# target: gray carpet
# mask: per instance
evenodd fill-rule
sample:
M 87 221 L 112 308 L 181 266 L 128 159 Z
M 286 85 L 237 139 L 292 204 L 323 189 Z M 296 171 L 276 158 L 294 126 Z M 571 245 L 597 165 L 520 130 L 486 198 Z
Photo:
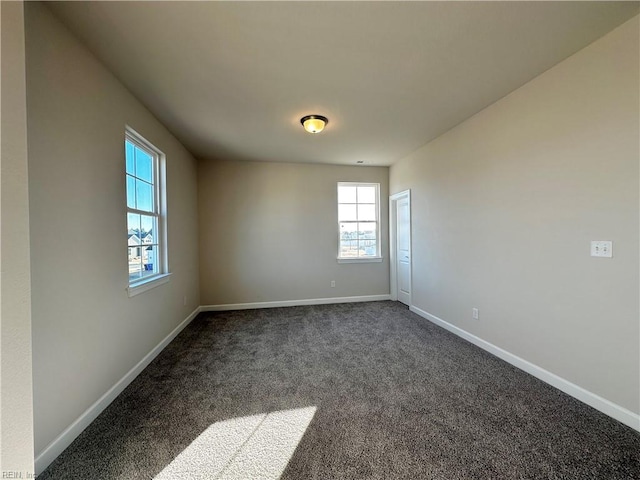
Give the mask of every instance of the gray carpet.
M 423 319 L 393 301 L 200 314 L 38 479 L 152 479 L 212 424 L 240 417 L 315 406 L 316 412 L 281 477 L 289 479 L 640 479 L 640 434 Z M 225 476 L 201 471 L 200 478 L 217 478 Z

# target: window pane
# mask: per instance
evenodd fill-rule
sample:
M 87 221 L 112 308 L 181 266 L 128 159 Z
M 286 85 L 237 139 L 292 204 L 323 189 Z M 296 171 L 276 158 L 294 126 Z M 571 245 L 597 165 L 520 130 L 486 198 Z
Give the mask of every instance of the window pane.
M 155 274 L 159 273 L 158 272 L 158 246 L 156 245 L 149 246 L 143 247 L 142 256 L 142 277 Z
M 128 252 L 129 274 L 129 280 L 139 278 L 141 274 L 141 257 L 140 222 L 140 215 L 129 213 L 127 214 L 128 234 Z
M 135 179 L 136 187 L 136 208 L 139 210 L 153 212 L 153 189 L 151 185 L 145 182 Z
M 353 238 L 357 238 L 357 222 L 342 222 L 340 225 L 340 237 L 347 239 Z
M 127 224 L 129 240 L 131 240 L 131 235 L 136 235 L 138 242 L 136 245 L 139 244 L 140 222 L 140 215 L 131 213 L 127 213 Z
M 377 256 L 377 222 L 360 222 L 358 225 L 359 251 L 359 256 L 363 257 L 370 256 Z
M 357 223 L 340 223 L 340 240 L 339 257 L 357 257 L 358 245 L 358 241 Z
M 358 256 L 357 240 L 350 241 L 340 241 L 340 248 L 339 257 L 345 257 L 354 258 Z
M 360 256 L 377 256 L 377 244 L 375 240 L 360 240 Z
M 338 203 L 356 203 L 356 186 L 338 186 Z
M 155 227 L 156 222 L 156 218 L 151 216 L 141 215 L 141 243 L 149 245 L 147 244 L 158 243 L 153 240 L 156 228 Z
M 129 279 L 130 281 L 135 280 L 141 277 L 142 273 L 141 252 L 140 247 L 129 247 L 128 250 Z
M 358 203 L 369 203 L 376 204 L 376 186 L 357 186 Z
M 137 177 L 150 183 L 153 183 L 152 157 L 148 154 L 139 148 L 135 148 L 135 159 L 136 177 Z
M 135 175 L 134 158 L 134 146 L 130 141 L 125 141 L 125 146 L 126 168 L 126 173 L 128 174 Z
M 365 239 L 376 240 L 377 226 L 376 222 L 359 222 L 358 225 L 358 235 L 361 240 Z
M 340 204 L 338 207 L 338 216 L 339 221 L 349 221 L 349 220 L 353 221 L 357 220 L 356 211 L 356 205 L 344 204 Z
M 375 205 L 363 204 L 364 205 L 358 204 L 358 220 L 363 221 L 368 221 L 366 220 L 375 221 L 376 219 L 376 210 Z
M 128 208 L 136 208 L 135 201 L 135 192 L 136 194 L 135 185 L 135 179 L 129 175 L 127 175 L 126 178 L 127 205 Z

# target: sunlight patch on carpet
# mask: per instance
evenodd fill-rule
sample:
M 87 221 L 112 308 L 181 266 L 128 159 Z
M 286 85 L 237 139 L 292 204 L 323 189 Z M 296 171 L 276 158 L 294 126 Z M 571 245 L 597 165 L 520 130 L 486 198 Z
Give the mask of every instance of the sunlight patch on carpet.
M 307 407 L 236 418 L 212 424 L 153 479 L 158 480 L 232 479 L 278 479 L 282 474 L 312 419 L 316 411 L 316 406 Z

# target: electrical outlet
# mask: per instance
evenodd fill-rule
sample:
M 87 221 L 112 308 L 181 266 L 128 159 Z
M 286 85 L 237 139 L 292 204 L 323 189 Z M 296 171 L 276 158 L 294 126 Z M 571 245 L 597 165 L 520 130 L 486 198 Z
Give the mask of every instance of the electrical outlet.
M 591 249 L 590 249 L 592 257 L 599 257 L 612 258 L 612 241 L 591 241 Z
M 479 320 L 479 312 L 478 308 L 472 308 L 472 318 L 475 320 Z
M 335 280 L 332 280 L 330 283 L 330 287 L 333 288 L 335 288 Z

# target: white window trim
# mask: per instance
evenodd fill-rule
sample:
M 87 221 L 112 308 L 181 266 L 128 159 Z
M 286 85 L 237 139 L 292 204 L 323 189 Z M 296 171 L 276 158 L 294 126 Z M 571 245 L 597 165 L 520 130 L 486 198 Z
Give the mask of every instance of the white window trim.
M 166 158 L 165 154 L 147 140 L 130 126 L 125 125 L 125 139 L 138 146 L 146 150 L 150 150 L 154 155 L 154 172 L 157 176 L 154 192 L 154 201 L 156 206 L 157 214 L 159 267 L 159 273 L 154 275 L 145 277 L 134 281 L 129 281 L 126 289 L 129 297 L 132 297 L 169 282 L 171 274 L 169 270 L 168 257 L 167 232 L 166 174 Z M 127 207 L 126 212 L 148 215 L 150 213 Z
M 351 258 L 347 257 L 341 258 L 343 257 L 338 257 L 337 260 L 338 263 L 379 263 L 383 261 L 383 257 L 379 256 L 373 257 L 352 257 Z
M 377 228 L 376 233 L 376 242 L 377 256 L 358 257 L 340 257 L 340 232 L 339 228 L 340 222 L 338 218 L 338 248 L 337 263 L 341 264 L 358 263 L 380 263 L 384 260 L 381 254 L 382 250 L 381 240 L 380 201 L 380 183 L 362 182 L 338 182 L 336 187 L 345 186 L 376 186 L 376 224 Z M 336 207 L 338 207 L 339 203 L 337 196 L 336 199 Z
M 127 289 L 128 296 L 133 297 L 137 295 L 152 289 L 163 284 L 167 283 L 170 279 L 171 273 L 163 273 L 142 280 L 131 284 Z

